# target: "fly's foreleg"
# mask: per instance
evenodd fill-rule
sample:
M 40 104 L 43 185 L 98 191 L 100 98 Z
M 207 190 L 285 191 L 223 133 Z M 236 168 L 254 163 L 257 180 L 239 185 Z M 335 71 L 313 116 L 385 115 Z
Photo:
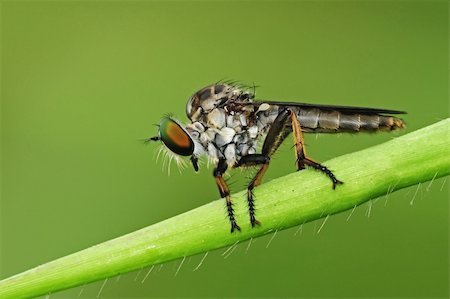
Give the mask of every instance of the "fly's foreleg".
M 230 193 L 228 186 L 223 178 L 223 174 L 227 169 L 227 167 L 226 160 L 222 159 L 220 159 L 217 168 L 215 168 L 213 174 L 221 196 L 222 198 L 226 198 L 227 211 L 230 223 L 231 223 L 231 231 L 232 233 L 236 229 L 240 231 L 241 230 L 239 226 L 237 225 L 234 214 L 234 209 L 233 209 L 231 200 Z
M 253 154 L 242 157 L 236 164 L 235 167 L 262 165 L 261 167 L 249 184 L 247 188 L 247 197 L 250 220 L 252 227 L 261 223 L 255 218 L 255 208 L 253 191 L 255 187 L 261 184 L 264 175 L 269 167 L 270 157 L 276 150 L 290 132 L 287 127 L 289 123 L 289 119 L 290 111 L 287 109 L 282 109 L 269 130 L 263 145 L 262 152 L 261 154 Z
M 309 166 L 326 174 L 332 181 L 333 185 L 334 190 L 338 184 L 343 184 L 343 182 L 338 180 L 332 172 L 331 170 L 307 157 L 306 156 L 306 151 L 305 149 L 303 135 L 298 117 L 292 110 L 290 115 L 291 119 L 294 142 L 296 155 L 296 161 L 298 170 L 304 169 L 305 165 Z

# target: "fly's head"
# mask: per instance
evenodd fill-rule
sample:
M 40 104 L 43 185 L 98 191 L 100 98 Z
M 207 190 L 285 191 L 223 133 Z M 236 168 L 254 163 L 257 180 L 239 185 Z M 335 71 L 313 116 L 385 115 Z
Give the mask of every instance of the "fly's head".
M 198 161 L 197 157 L 200 150 L 201 152 L 201 145 L 196 141 L 197 137 L 195 131 L 189 130 L 181 125 L 180 123 L 170 116 L 163 117 L 158 125 L 158 135 L 150 138 L 146 141 L 161 141 L 162 145 L 158 153 L 158 158 L 163 151 L 164 155 L 164 161 L 169 158 L 169 169 L 171 160 L 175 160 L 179 168 L 185 167 L 185 158 L 189 156 L 195 171 L 198 171 Z

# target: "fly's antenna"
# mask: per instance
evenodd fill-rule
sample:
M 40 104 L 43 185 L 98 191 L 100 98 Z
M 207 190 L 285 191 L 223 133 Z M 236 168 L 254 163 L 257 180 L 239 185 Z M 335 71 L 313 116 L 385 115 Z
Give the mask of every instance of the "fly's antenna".
M 146 144 L 152 141 L 160 141 L 161 139 L 159 135 L 157 136 L 156 136 L 148 138 L 141 139 L 141 141 L 145 144 Z M 159 128 L 157 129 L 159 130 L 160 125 L 158 124 L 154 124 L 154 125 Z
M 140 141 L 144 144 L 147 144 L 153 141 L 159 141 L 161 140 L 159 136 L 154 136 L 156 137 L 145 138 L 138 140 Z

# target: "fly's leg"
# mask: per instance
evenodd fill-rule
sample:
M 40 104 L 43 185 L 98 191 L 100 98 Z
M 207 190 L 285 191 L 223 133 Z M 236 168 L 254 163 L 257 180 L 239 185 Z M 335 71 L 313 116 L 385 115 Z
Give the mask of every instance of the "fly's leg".
M 338 184 L 343 184 L 343 182 L 338 180 L 332 172 L 331 170 L 317 162 L 314 161 L 306 156 L 306 153 L 304 143 L 303 135 L 298 117 L 292 110 L 290 114 L 291 117 L 292 129 L 294 141 L 296 156 L 297 170 L 305 169 L 305 165 L 309 166 L 326 174 L 332 181 L 333 185 L 334 190 Z
M 335 189 L 338 184 L 343 184 L 343 182 L 337 179 L 331 170 L 317 162 L 314 161 L 308 158 L 305 158 L 303 162 L 308 166 L 313 167 L 313 168 L 322 172 L 326 174 L 332 181 L 333 185 L 333 189 Z
M 237 224 L 235 218 L 231 200 L 230 193 L 228 186 L 223 178 L 223 174 L 227 169 L 227 167 L 226 160 L 222 159 L 220 159 L 217 168 L 215 168 L 213 174 L 221 196 L 222 198 L 226 198 L 227 211 L 228 213 L 229 220 L 231 224 L 231 231 L 232 233 L 236 229 L 240 231 L 241 230 L 239 226 Z
M 293 137 L 294 141 L 295 151 L 296 157 L 297 171 L 304 169 L 305 169 L 304 161 L 306 158 L 306 150 L 305 148 L 303 135 L 299 121 L 295 112 L 291 111 L 290 114 L 292 126 Z
M 279 112 L 277 117 L 269 130 L 263 145 L 262 154 L 251 154 L 243 157 L 238 161 L 234 167 L 262 165 L 258 172 L 248 185 L 247 190 L 247 197 L 250 220 L 252 227 L 261 224 L 255 217 L 255 210 L 253 190 L 256 186 L 260 185 L 263 177 L 269 167 L 270 157 L 282 143 L 285 138 L 291 131 L 288 129 L 290 112 L 288 109 L 284 109 Z
M 261 223 L 255 218 L 255 207 L 254 202 L 253 189 L 260 184 L 263 176 L 267 170 L 270 161 L 270 157 L 262 154 L 251 154 L 241 158 L 235 166 L 235 167 L 246 166 L 253 166 L 263 164 L 263 165 L 255 176 L 249 184 L 247 190 L 247 197 L 249 214 L 250 218 L 250 222 L 253 227 Z

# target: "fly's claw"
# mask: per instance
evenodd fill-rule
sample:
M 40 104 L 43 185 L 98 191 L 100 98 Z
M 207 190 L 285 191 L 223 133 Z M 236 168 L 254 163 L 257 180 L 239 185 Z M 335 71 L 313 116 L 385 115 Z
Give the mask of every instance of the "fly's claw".
M 252 216 L 250 220 L 251 224 L 253 228 L 256 226 L 260 226 L 261 224 L 261 222 L 254 218 L 256 217 Z
M 231 233 L 233 233 L 236 228 L 237 231 L 241 231 L 241 229 L 233 219 L 231 222 Z
M 333 181 L 333 190 L 335 190 L 337 185 L 341 185 L 345 183 L 339 180 L 335 179 Z

